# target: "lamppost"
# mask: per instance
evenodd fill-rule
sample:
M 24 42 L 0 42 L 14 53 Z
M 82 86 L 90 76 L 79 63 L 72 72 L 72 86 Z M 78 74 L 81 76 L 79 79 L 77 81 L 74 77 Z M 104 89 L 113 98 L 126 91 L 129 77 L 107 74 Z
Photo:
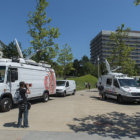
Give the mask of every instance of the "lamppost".
M 98 79 L 99 77 L 99 62 L 100 60 L 99 55 L 97 59 L 98 65 Z

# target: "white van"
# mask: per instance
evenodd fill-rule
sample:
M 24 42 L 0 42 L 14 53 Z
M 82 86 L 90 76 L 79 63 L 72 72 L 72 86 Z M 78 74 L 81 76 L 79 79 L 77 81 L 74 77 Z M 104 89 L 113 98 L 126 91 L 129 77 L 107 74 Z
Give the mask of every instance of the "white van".
M 29 84 L 31 92 L 28 96 L 29 99 L 42 98 L 43 98 L 44 101 L 48 101 L 49 97 L 50 94 L 54 94 L 56 91 L 56 82 L 55 73 L 53 69 L 49 67 L 45 66 L 47 67 L 36 65 L 37 66 L 33 65 L 24 63 L 24 61 L 17 63 L 19 62 L 12 62 L 12 60 L 8 59 L 0 59 L 0 109 L 3 111 L 9 111 L 14 103 L 15 103 L 14 99 L 14 95 L 16 91 L 16 90 L 19 86 L 19 82 L 22 81 Z
M 135 79 L 127 76 L 126 74 L 112 72 L 113 70 L 111 71 L 109 63 L 108 63 L 106 59 L 106 65 L 108 72 L 108 74 L 104 75 L 99 78 L 99 87 L 98 85 L 99 92 L 103 99 L 105 99 L 109 98 L 116 99 L 119 103 L 123 103 L 121 102 L 125 101 L 135 102 L 134 101 L 140 102 L 140 87 L 138 87 L 138 85 Z
M 16 91 L 19 87 L 19 82 L 23 81 L 26 83 L 28 83 L 30 88 L 31 94 L 28 95 L 28 99 L 31 100 L 38 98 L 42 98 L 44 102 L 49 100 L 49 95 L 57 93 L 56 92 L 56 82 L 55 73 L 53 69 L 52 69 L 50 65 L 42 63 L 36 63 L 35 61 L 27 59 L 22 58 L 14 59 L 8 59 L 0 58 L 0 110 L 4 112 L 10 110 L 13 104 L 17 103 L 16 102 L 14 98 L 15 93 Z M 21 53 L 20 55 L 22 57 L 23 57 Z
M 68 94 L 70 94 L 75 95 L 76 89 L 76 85 L 74 80 L 57 80 L 56 83 L 56 94 L 58 95 L 62 95 L 64 97 Z
M 126 75 L 119 73 L 114 73 L 106 75 L 105 75 L 101 77 L 101 84 L 103 87 L 102 98 L 105 99 L 109 98 L 116 99 L 119 103 L 123 103 L 121 102 L 125 101 L 135 102 L 134 101 L 140 102 L 140 87 L 138 87 L 138 85 L 135 79 L 130 77 L 127 77 Z

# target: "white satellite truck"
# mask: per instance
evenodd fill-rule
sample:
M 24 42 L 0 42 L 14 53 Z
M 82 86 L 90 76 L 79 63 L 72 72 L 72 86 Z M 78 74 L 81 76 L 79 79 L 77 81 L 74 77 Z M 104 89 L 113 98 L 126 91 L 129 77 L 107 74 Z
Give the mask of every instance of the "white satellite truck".
M 138 87 L 138 85 L 135 79 L 127 76 L 126 74 L 112 72 L 115 71 L 119 68 L 119 66 L 117 69 L 113 70 L 110 69 L 110 66 L 107 60 L 105 60 L 106 66 L 108 73 L 109 74 L 103 75 L 100 77 L 97 85 L 99 90 L 100 95 L 101 95 L 104 100 L 108 98 L 116 99 L 119 103 L 123 103 L 125 101 L 132 102 L 136 102 L 134 101 L 140 102 L 140 87 Z
M 16 39 L 16 45 L 20 58 L 16 59 L 10 59 L 0 58 L 0 110 L 4 112 L 8 111 L 13 107 L 11 106 L 17 102 L 14 100 L 14 96 L 16 91 L 19 87 L 19 82 L 21 81 L 25 81 L 23 82 L 28 83 L 31 91 L 31 94 L 28 95 L 28 99 L 30 100 L 40 98 L 42 98 L 44 102 L 45 102 L 49 100 L 49 95 L 57 93 L 56 92 L 56 79 L 54 70 L 52 69 L 50 65 L 43 63 L 37 63 L 34 61 L 28 58 L 23 58 L 23 56 L 18 43 Z

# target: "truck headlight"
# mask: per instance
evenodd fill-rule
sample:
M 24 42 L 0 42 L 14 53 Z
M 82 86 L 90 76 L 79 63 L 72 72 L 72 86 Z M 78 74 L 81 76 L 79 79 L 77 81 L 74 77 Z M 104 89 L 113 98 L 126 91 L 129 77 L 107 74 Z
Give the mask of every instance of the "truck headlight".
M 63 91 L 63 89 L 56 89 L 56 91 Z
M 125 90 L 124 94 L 128 96 L 131 96 L 131 92 L 126 92 Z

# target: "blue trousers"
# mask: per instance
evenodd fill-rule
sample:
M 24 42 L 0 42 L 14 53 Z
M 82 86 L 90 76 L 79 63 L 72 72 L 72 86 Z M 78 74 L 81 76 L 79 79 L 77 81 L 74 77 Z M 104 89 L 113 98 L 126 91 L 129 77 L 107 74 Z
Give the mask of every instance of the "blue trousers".
M 19 106 L 18 122 L 18 125 L 17 123 L 18 127 L 21 127 L 22 123 L 22 119 L 24 114 L 24 120 L 23 121 L 24 127 L 28 126 L 28 110 L 27 106 L 29 105 L 25 104 L 25 110 L 23 112 L 20 108 Z

